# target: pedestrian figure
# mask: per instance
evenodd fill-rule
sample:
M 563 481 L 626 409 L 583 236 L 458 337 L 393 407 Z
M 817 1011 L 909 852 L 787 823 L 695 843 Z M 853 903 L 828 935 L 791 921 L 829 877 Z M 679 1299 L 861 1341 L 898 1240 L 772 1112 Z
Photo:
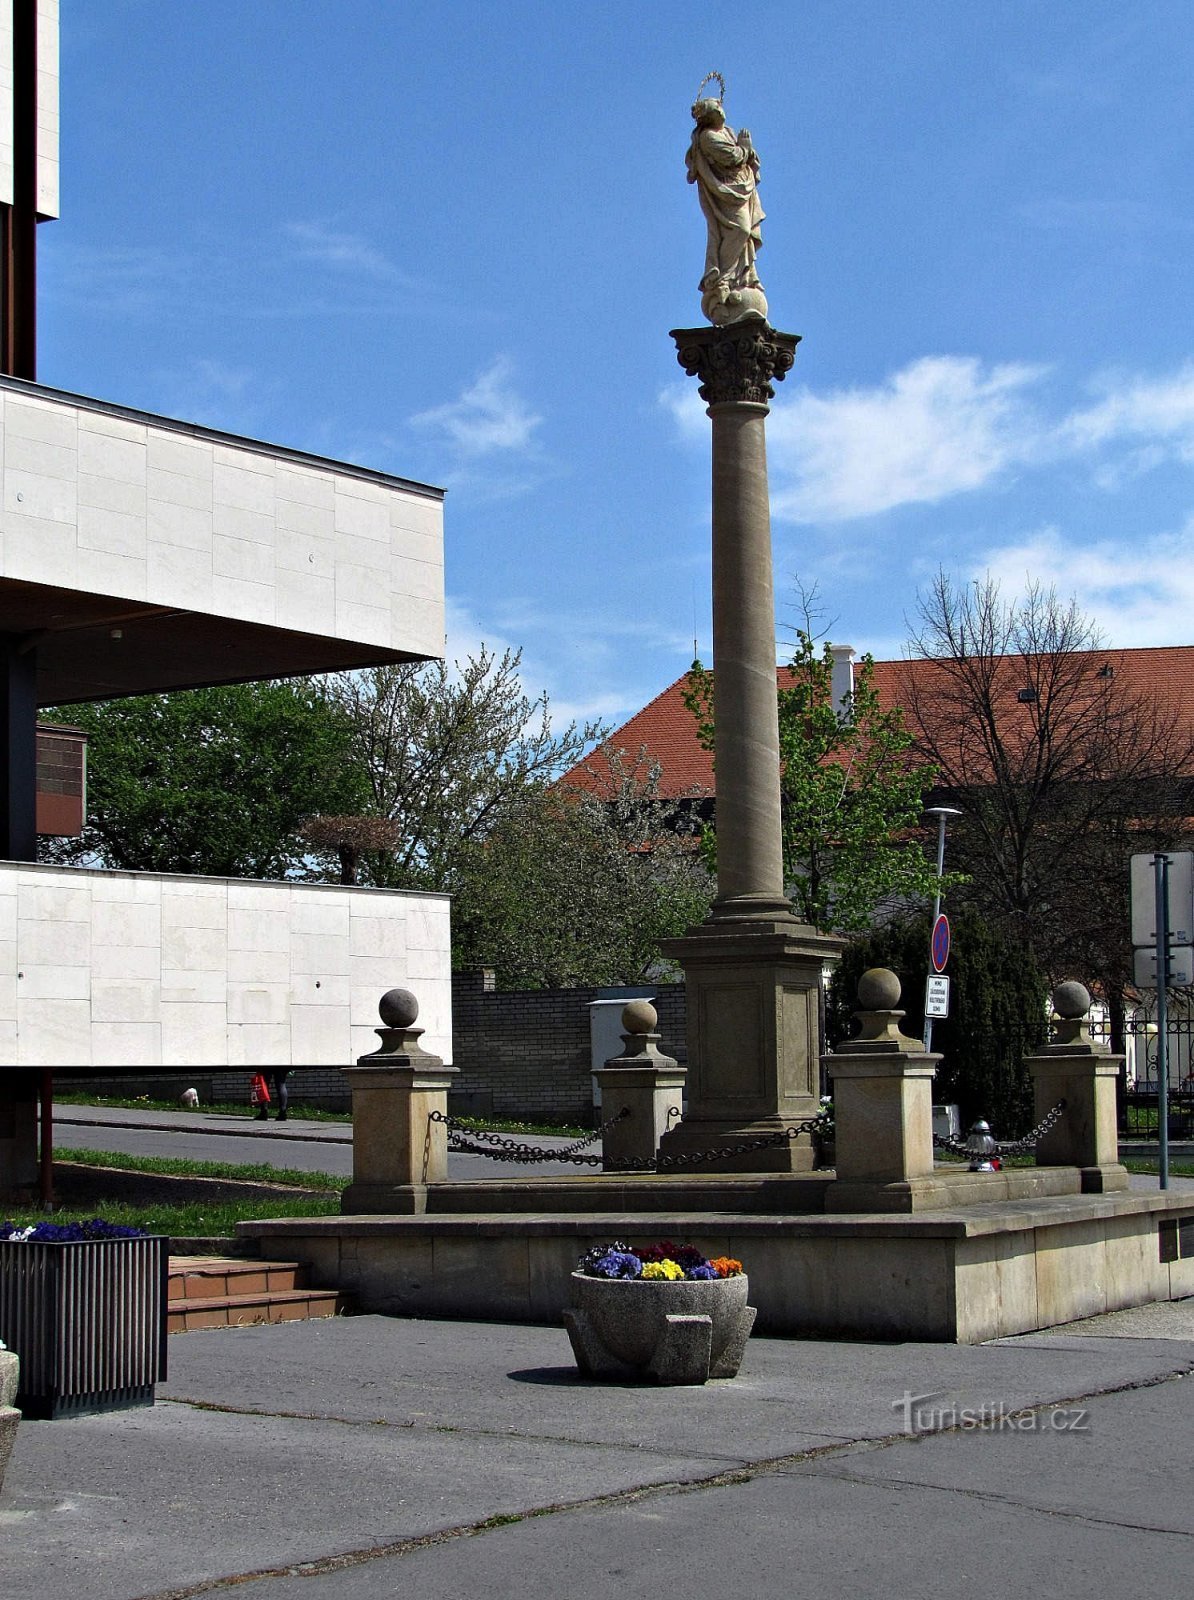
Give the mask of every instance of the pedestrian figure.
M 289 1069 L 279 1068 L 270 1068 L 269 1075 L 273 1088 L 273 1099 L 277 1107 L 275 1120 L 287 1120 L 287 1111 L 289 1100 L 288 1079 L 290 1075 Z M 268 1109 L 271 1099 L 270 1090 L 263 1074 L 256 1074 L 253 1079 L 250 1093 L 251 1103 L 257 1105 L 256 1120 L 268 1120 Z

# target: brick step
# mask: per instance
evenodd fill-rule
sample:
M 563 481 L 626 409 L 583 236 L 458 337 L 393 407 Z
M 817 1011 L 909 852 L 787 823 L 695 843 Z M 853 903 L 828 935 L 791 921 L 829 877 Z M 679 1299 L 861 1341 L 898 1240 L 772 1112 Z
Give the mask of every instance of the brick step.
M 343 1308 L 343 1299 L 336 1291 L 309 1289 L 301 1284 L 305 1269 L 298 1263 L 207 1257 L 171 1257 L 169 1268 L 168 1332 L 173 1333 L 203 1328 L 264 1324 L 337 1315 Z
M 171 1302 L 181 1299 L 219 1298 L 232 1295 L 245 1295 L 298 1289 L 303 1286 L 303 1266 L 295 1262 L 214 1257 L 189 1257 L 171 1256 L 169 1264 L 169 1298 Z

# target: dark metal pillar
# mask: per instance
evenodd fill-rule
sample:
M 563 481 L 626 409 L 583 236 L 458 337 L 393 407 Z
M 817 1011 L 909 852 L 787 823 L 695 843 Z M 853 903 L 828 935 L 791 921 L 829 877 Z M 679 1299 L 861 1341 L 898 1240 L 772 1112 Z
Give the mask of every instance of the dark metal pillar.
M 36 775 L 37 737 L 36 652 L 16 636 L 0 635 L 0 860 L 36 861 Z
M 37 212 L 37 0 L 13 0 L 13 205 L 0 205 L 0 372 L 36 382 L 36 238 Z

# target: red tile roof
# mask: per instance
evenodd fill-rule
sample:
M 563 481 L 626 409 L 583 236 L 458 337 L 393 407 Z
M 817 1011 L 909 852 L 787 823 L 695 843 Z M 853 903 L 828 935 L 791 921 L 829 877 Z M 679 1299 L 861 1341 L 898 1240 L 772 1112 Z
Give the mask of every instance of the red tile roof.
M 609 736 L 608 745 L 633 760 L 642 751 L 660 767 L 659 794 L 673 799 L 697 792 L 712 793 L 715 789 L 712 756 L 698 742 L 695 721 L 683 700 L 687 674 L 664 689 L 654 700 Z M 1091 653 L 1114 668 L 1116 679 L 1134 694 L 1153 698 L 1176 711 L 1185 736 L 1194 743 L 1194 645 L 1101 651 Z M 899 660 L 874 662 L 874 685 L 883 708 L 899 703 L 902 688 L 911 678 L 923 691 L 940 669 L 933 660 Z M 561 781 L 578 787 L 596 788 L 608 767 L 599 750 L 593 751 L 565 774 Z M 790 669 L 777 667 L 777 685 L 783 688 L 790 679 Z

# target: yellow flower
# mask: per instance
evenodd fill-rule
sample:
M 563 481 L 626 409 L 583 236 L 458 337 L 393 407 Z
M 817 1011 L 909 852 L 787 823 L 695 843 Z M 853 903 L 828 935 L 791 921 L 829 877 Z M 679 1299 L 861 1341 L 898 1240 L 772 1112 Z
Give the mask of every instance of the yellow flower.
M 642 1275 L 643 1279 L 671 1281 L 684 1278 L 684 1270 L 675 1262 L 669 1258 L 663 1261 L 644 1264 Z

